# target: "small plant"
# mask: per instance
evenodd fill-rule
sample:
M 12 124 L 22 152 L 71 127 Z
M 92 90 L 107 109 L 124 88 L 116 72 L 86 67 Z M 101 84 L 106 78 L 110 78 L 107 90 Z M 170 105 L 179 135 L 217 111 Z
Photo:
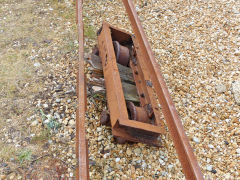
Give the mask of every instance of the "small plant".
M 85 29 L 84 27 L 84 32 L 85 36 L 89 38 L 90 39 L 94 39 L 96 37 L 96 33 L 93 26 L 89 25 L 86 25 Z
M 56 121 L 56 119 L 52 117 L 50 117 L 50 119 L 48 120 L 50 120 L 47 124 L 47 126 L 48 128 L 53 130 L 56 131 L 59 129 L 60 125 L 60 123 Z
M 31 150 L 27 150 L 23 151 L 19 154 L 18 159 L 21 164 L 25 161 L 27 161 L 31 160 L 32 153 Z
M 48 116 L 44 113 L 42 109 L 40 109 L 41 116 L 43 123 L 46 119 L 47 121 L 47 123 L 46 124 L 48 129 L 50 130 L 57 131 L 60 127 L 61 126 L 59 122 L 52 116 L 49 116 L 48 114 Z
M 40 109 L 41 117 L 43 121 L 47 119 L 47 117 L 43 111 L 44 110 Z

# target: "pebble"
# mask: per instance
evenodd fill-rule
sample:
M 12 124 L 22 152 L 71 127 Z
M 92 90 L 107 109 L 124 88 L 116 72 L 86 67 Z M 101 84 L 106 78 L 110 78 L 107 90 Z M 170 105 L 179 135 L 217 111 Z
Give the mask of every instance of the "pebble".
M 98 141 L 102 141 L 104 137 L 105 136 L 100 135 L 98 138 Z
M 144 162 L 143 161 L 142 167 L 143 169 L 146 168 L 147 164 Z
M 206 169 L 211 172 L 212 170 L 212 165 L 207 165 Z
M 237 149 L 236 150 L 237 154 L 240 154 L 240 148 L 239 148 Z
M 193 141 L 197 143 L 200 143 L 200 141 L 197 137 L 193 137 Z
M 47 109 L 48 108 L 48 104 L 43 104 L 43 108 Z
M 116 160 L 114 161 L 119 162 L 120 160 L 120 158 L 116 158 Z
M 211 144 L 210 144 L 208 146 L 210 149 L 214 149 L 214 146 Z
M 164 166 L 165 164 L 165 162 L 161 159 L 159 159 L 160 164 Z
M 135 150 L 134 148 L 134 152 L 138 157 L 141 153 L 141 149 L 140 148 L 136 148 Z
M 99 126 L 97 129 L 97 132 L 101 132 L 102 130 L 101 126 L 100 128 Z
M 227 145 L 229 145 L 229 142 L 225 140 L 224 143 Z
M 218 172 L 214 169 L 213 169 L 210 171 L 214 174 L 216 174 Z
M 75 124 L 75 122 L 72 118 L 69 122 L 69 125 L 74 126 Z
M 35 62 L 37 63 L 34 63 L 34 67 L 40 67 L 41 64 L 39 62 Z
M 216 92 L 218 93 L 222 93 L 226 92 L 226 86 L 223 84 L 218 84 L 216 87 Z
M 6 122 L 8 123 L 12 122 L 12 119 L 7 119 Z
M 240 80 L 238 81 L 236 81 L 232 83 L 232 90 L 236 104 L 239 105 L 240 105 Z
M 129 149 L 128 148 L 126 152 L 128 156 L 131 156 L 132 155 L 132 151 Z
M 56 103 L 60 103 L 61 101 L 61 99 L 56 99 Z
M 31 125 L 32 126 L 37 126 L 38 124 L 38 120 L 36 120 L 32 122 Z
M 15 175 L 11 175 L 9 179 L 12 180 L 15 178 Z

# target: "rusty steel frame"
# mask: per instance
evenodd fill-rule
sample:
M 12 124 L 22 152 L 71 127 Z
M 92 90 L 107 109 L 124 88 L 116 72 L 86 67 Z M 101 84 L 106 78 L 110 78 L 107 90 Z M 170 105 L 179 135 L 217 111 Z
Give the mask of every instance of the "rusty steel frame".
M 131 35 L 122 30 L 112 26 L 105 22 L 104 21 L 98 36 L 98 42 L 99 54 L 101 58 L 107 94 L 107 99 L 112 129 L 113 136 L 120 138 L 130 141 L 138 142 L 142 142 L 151 145 L 160 146 L 160 143 L 158 139 L 158 136 L 165 133 L 165 129 L 163 121 L 160 118 L 161 115 L 156 98 L 154 96 L 154 92 L 153 87 L 146 86 L 146 82 L 151 82 L 149 78 L 145 78 L 143 75 L 147 75 L 149 77 L 149 73 L 146 68 L 142 67 L 137 64 L 133 65 L 132 62 L 134 58 L 137 61 L 142 58 L 141 52 L 138 50 L 138 46 L 136 46 L 132 39 Z M 130 46 L 134 45 L 132 51 L 137 51 L 136 54 L 131 56 L 130 66 L 133 71 L 137 71 L 138 73 L 134 75 L 134 79 L 137 85 L 136 85 L 140 99 L 140 107 L 136 107 L 141 109 L 144 114 L 144 107 L 151 105 L 154 114 L 154 118 L 146 118 L 145 120 L 149 121 L 149 123 L 130 119 L 126 103 L 124 96 L 120 75 L 117 64 L 117 58 L 115 53 L 114 48 L 113 42 L 117 42 L 116 41 L 126 45 L 126 46 Z
M 88 149 L 88 143 L 86 139 L 85 124 L 85 114 L 87 105 L 86 96 L 86 87 L 84 69 L 84 44 L 83 11 L 83 0 L 77 0 L 76 3 L 76 20 L 78 31 L 78 38 L 79 46 L 78 57 L 79 55 L 77 78 L 77 92 L 78 104 L 76 114 L 76 155 L 78 163 L 77 167 L 76 168 L 76 179 L 83 180 L 88 180 L 89 178 L 89 170 Z
M 162 107 L 163 112 L 170 134 L 172 138 L 179 158 L 182 165 L 183 171 L 187 179 L 199 179 L 197 180 L 204 179 L 192 149 L 190 145 L 182 124 L 176 109 L 168 91 L 168 89 L 161 73 L 159 64 L 156 61 L 150 46 L 148 42 L 142 26 L 137 14 L 134 6 L 132 0 L 122 0 L 127 11 L 133 30 L 135 37 L 136 35 L 136 40 L 139 46 L 139 50 L 140 50 L 145 60 L 139 63 L 145 64 L 148 68 L 148 71 L 151 72 L 150 77 L 155 88 L 157 96 Z

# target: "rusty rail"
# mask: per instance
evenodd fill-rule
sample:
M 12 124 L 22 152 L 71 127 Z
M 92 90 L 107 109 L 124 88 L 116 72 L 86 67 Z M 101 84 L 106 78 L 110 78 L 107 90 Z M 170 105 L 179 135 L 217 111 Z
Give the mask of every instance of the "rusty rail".
M 78 164 L 77 168 L 76 169 L 76 179 L 84 180 L 88 180 L 89 179 L 89 175 L 88 154 L 88 144 L 86 138 L 85 127 L 85 123 L 86 101 L 86 87 L 84 69 L 84 42 L 83 21 L 83 7 L 82 9 L 83 0 L 77 0 L 76 3 L 76 13 L 77 15 L 76 20 L 78 31 L 79 53 L 78 51 L 79 59 L 78 69 L 77 76 L 77 89 L 78 105 L 76 115 L 76 153 Z
M 162 107 L 164 116 L 169 130 L 175 146 L 177 153 L 183 168 L 183 171 L 187 179 L 204 179 L 192 149 L 190 145 L 187 137 L 184 131 L 184 129 L 177 112 L 161 73 L 159 66 L 155 60 L 154 56 L 143 29 L 140 21 L 138 17 L 134 6 L 131 0 L 122 0 L 125 6 L 127 12 L 137 41 L 140 49 L 145 59 L 145 63 L 148 67 L 151 74 L 152 83 L 156 89 L 156 93 Z

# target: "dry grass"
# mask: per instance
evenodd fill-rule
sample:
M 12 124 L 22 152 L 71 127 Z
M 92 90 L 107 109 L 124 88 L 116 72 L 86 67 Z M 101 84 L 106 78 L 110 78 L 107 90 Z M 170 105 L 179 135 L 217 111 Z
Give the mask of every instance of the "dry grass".
M 43 91 L 44 84 L 48 77 L 51 66 L 48 64 L 58 64 L 65 54 L 72 51 L 76 51 L 76 44 L 74 41 L 77 39 L 75 34 L 76 26 L 67 26 L 70 24 L 75 24 L 75 11 L 69 9 L 65 0 L 48 0 L 44 1 L 28 0 L 0 0 L 0 79 L 0 163 L 5 162 L 11 165 L 11 169 L 19 167 L 26 169 L 32 157 L 41 156 L 48 146 L 44 146 L 52 136 L 50 130 L 42 128 L 29 126 L 36 118 L 30 121 L 26 119 L 33 115 L 39 115 L 38 109 L 32 103 L 38 98 L 42 98 L 38 95 Z M 45 173 L 43 168 L 42 170 L 36 169 L 37 174 Z M 56 123 L 49 124 L 49 128 L 56 128 Z M 33 63 L 40 63 L 40 66 L 35 67 Z M 8 139 L 17 141 L 7 142 Z M 1 178 L 1 167 L 0 169 L 0 180 Z M 30 140 L 27 143 L 26 137 Z M 14 161 L 9 162 L 13 157 Z M 30 170 L 36 172 L 33 168 Z M 22 145 L 16 146 L 17 143 Z M 9 131 L 13 128 L 13 132 Z M 43 164 L 48 162 L 41 162 Z
M 4 25 L 0 27 L 0 95 L 0 138 L 4 137 L 4 133 L 8 132 L 8 128 L 13 128 L 20 132 L 21 136 L 27 136 L 29 132 L 29 127 L 27 127 L 26 119 L 33 114 L 35 109 L 31 103 L 33 100 L 34 96 L 40 92 L 43 86 L 43 82 L 36 72 L 38 72 L 40 68 L 44 69 L 44 73 L 48 74 L 48 69 L 43 62 L 39 59 L 36 61 L 31 60 L 32 50 L 42 46 L 41 42 L 45 39 L 54 34 L 55 33 L 50 33 L 44 30 L 44 22 L 42 21 L 36 22 L 37 16 L 33 16 L 33 6 L 28 0 L 20 1 L 10 1 L 0 0 L 1 7 L 0 8 L 0 17 L 1 21 Z M 0 160 L 8 161 L 11 158 L 17 158 L 19 150 L 23 149 L 22 147 L 18 148 L 3 141 L 0 145 Z M 34 67 L 34 62 L 40 62 L 42 67 Z M 33 149 L 38 149 L 38 144 L 36 143 Z M 12 119 L 10 123 L 6 123 L 8 119 Z
M 9 161 L 11 159 L 9 158 L 14 158 L 16 155 L 16 149 L 11 145 L 7 145 L 1 142 L 0 143 L 0 148 L 1 146 L 0 151 L 0 159 L 5 161 Z

